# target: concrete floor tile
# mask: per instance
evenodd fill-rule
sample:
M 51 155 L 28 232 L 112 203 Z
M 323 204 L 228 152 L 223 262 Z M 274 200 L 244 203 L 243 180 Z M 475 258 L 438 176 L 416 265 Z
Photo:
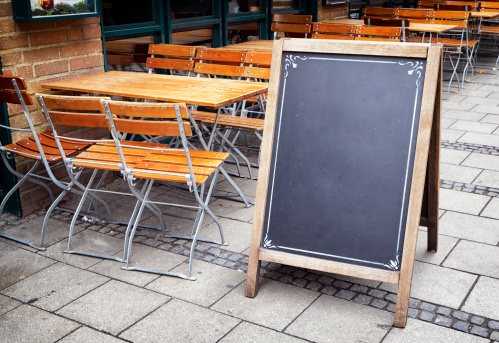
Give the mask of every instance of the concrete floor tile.
M 462 105 L 458 102 L 448 101 L 442 101 L 442 109 L 446 109 L 464 111 L 468 111 L 475 107 L 476 106 L 472 104 L 468 104 L 461 106 Z M 455 118 L 458 119 L 460 118 Z
M 446 129 L 442 129 L 441 132 L 441 138 L 442 140 L 446 140 L 451 142 L 455 142 L 466 133 L 466 131 L 458 130 Z
M 459 103 L 466 105 L 471 104 L 485 106 L 497 107 L 499 104 L 499 99 L 489 98 L 480 97 L 474 96 L 468 96 L 463 100 Z
M 430 263 L 438 265 L 443 261 L 448 254 L 458 241 L 458 239 L 440 234 L 438 238 L 438 248 L 437 252 L 427 251 L 427 232 L 420 230 L 418 234 L 418 238 L 415 259 L 418 261 Z
M 298 338 L 256 325 L 247 322 L 243 322 L 235 328 L 227 335 L 218 342 L 221 343 L 234 343 L 249 342 L 284 343 L 302 343 L 307 342 Z
M 412 282 L 411 297 L 453 308 L 458 308 L 465 298 L 476 279 L 475 275 L 438 266 L 432 264 L 415 261 Z M 397 284 L 392 284 L 384 283 L 378 288 L 395 293 L 397 292 Z
M 478 89 L 481 90 L 495 92 L 499 92 L 499 85 L 491 84 L 484 84 L 483 86 Z
M 440 163 L 440 178 L 444 180 L 459 182 L 466 183 L 472 183 L 480 173 L 483 169 L 473 168 L 444 163 Z
M 7 288 L 2 291 L 5 295 L 10 296 L 45 310 L 52 312 L 67 304 L 86 293 L 101 285 L 109 280 L 108 278 L 80 269 L 60 263 L 57 263 Z
M 495 106 L 487 105 L 477 105 L 472 108 L 473 112 L 477 112 L 489 114 L 499 114 L 499 107 Z M 467 106 L 471 104 L 466 104 Z
M 482 133 L 472 132 L 467 132 L 463 135 L 461 136 L 456 140 L 459 142 L 478 144 L 486 145 L 491 146 L 499 146 L 499 136 L 495 135 Z M 498 109 L 499 111 L 499 106 Z
M 0 337 L 3 342 L 24 342 L 51 343 L 56 341 L 68 334 L 80 326 L 79 324 L 39 309 L 26 305 L 21 306 L 7 313 L 1 318 L 2 324 L 0 327 Z
M 499 171 L 499 156 L 490 155 L 475 153 L 471 153 L 463 162 L 461 165 L 466 166 L 477 168 Z
M 445 189 L 440 189 L 440 201 L 439 205 L 441 209 L 449 210 L 459 212 L 470 214 L 478 215 L 488 202 L 490 199 L 490 197 L 481 195 L 457 191 Z
M 220 218 L 225 218 L 236 219 L 245 222 L 247 222 L 253 218 L 254 212 L 254 206 L 248 207 L 250 208 L 245 208 L 243 203 L 237 202 L 231 200 L 223 199 L 218 199 L 210 205 L 210 209 L 214 212 L 214 214 Z
M 264 278 L 260 278 L 258 295 L 254 298 L 249 298 L 245 297 L 245 283 L 240 284 L 237 288 L 225 296 L 221 300 L 211 307 L 211 309 L 221 312 L 276 330 L 281 331 L 288 325 L 319 296 L 319 293 L 305 289 L 271 280 Z
M 82 327 L 78 329 L 58 342 L 59 343 L 116 343 L 125 342 L 122 340 L 117 338 L 103 333 L 92 329 L 87 327 L 82 326 Z
M 462 240 L 458 244 L 447 258 L 443 264 L 443 266 L 476 274 L 499 278 L 499 247 L 480 243 L 466 241 Z
M 448 128 L 457 121 L 457 119 L 449 118 L 441 118 L 441 127 L 442 129 L 446 129 Z
M 179 255 L 136 243 L 137 244 L 133 244 L 130 266 L 164 270 L 170 270 L 181 264 L 183 261 L 187 260 L 187 257 Z M 111 260 L 104 260 L 88 269 L 88 270 L 116 279 L 139 286 L 141 287 L 158 278 L 160 275 L 147 273 L 122 270 L 120 267 L 124 265 Z M 121 252 L 115 256 L 123 257 Z
M 38 254 L 19 248 L 12 246 L 10 246 L 0 250 L 0 290 L 12 285 L 41 270 L 57 262 L 47 258 Z
M 492 199 L 487 205 L 481 214 L 482 217 L 486 217 L 495 219 L 499 219 L 499 198 L 492 198 Z
M 87 229 L 73 236 L 72 250 L 81 250 L 112 255 L 123 251 L 123 240 L 119 239 Z M 40 254 L 65 263 L 84 269 L 86 269 L 101 261 L 102 259 L 85 256 L 64 253 L 63 251 L 67 249 L 67 239 L 48 247 L 45 252 L 41 252 Z
M 499 115 L 493 114 L 488 114 L 479 121 L 483 123 L 499 124 Z
M 486 133 L 490 133 L 495 132 L 493 131 L 497 129 L 497 125 L 488 123 L 479 122 L 471 121 L 459 120 L 451 126 L 448 128 L 455 130 L 460 130 L 473 132 Z
M 305 339 L 317 342 L 380 342 L 394 322 L 392 313 L 365 306 L 338 298 L 326 295 L 321 295 L 321 297 L 302 313 L 284 332 Z
M 174 299 L 158 309 L 122 333 L 120 337 L 137 343 L 146 342 L 154 343 L 159 342 L 216 342 L 239 323 L 241 320 L 192 304 L 176 299 Z
M 62 308 L 57 313 L 61 315 L 83 323 L 98 330 L 103 331 L 116 335 L 148 314 L 168 301 L 170 298 L 160 294 L 120 282 L 112 280 Z
M 252 224 L 231 219 L 224 218 L 220 218 L 225 239 L 228 244 L 227 246 L 221 246 L 221 248 L 229 251 L 241 253 L 249 247 L 250 243 Z M 215 221 L 201 230 L 201 237 L 219 240 L 220 236 L 218 226 Z
M 471 152 L 463 151 L 448 149 L 440 149 L 440 162 L 443 163 L 458 165 L 464 160 L 471 154 Z
M 459 104 L 456 104 L 457 108 L 455 109 L 450 109 L 446 111 L 442 114 L 442 118 L 454 119 L 461 120 L 473 121 L 477 122 L 484 118 L 485 114 L 476 112 L 474 112 L 459 108 Z
M 409 317 L 405 328 L 392 328 L 389 333 L 383 341 L 383 343 L 398 343 L 402 342 L 407 343 L 419 343 L 423 342 L 428 343 L 446 343 L 450 342 L 471 343 L 489 343 L 488 339 L 483 338 L 433 324 L 410 318 Z
M 470 89 L 469 84 L 468 86 L 467 84 L 465 89 L 462 89 L 462 94 L 463 94 L 474 97 L 486 98 L 493 93 L 490 91 L 482 90 Z
M 439 234 L 463 239 L 495 245 L 499 243 L 499 221 L 491 219 L 448 211 L 440 220 L 439 225 L 440 223 Z
M 0 316 L 9 311 L 21 305 L 22 303 L 16 300 L 0 294 Z
M 499 319 L 499 280 L 481 276 L 475 285 L 471 293 L 463 307 L 462 310 L 468 312 L 478 315 L 494 319 Z
M 497 171 L 484 170 L 476 179 L 473 183 L 474 184 L 480 186 L 484 186 L 488 187 L 499 188 L 499 172 Z
M 147 288 L 167 295 L 194 303 L 202 306 L 209 307 L 233 289 L 243 282 L 246 278 L 246 274 L 235 270 L 202 261 L 195 260 L 193 263 L 193 275 L 198 279 L 195 281 L 188 281 L 177 278 L 163 276 L 147 285 Z M 185 273 L 187 269 L 187 263 L 173 270 Z
M 246 197 L 254 198 L 256 195 L 256 186 L 257 180 L 253 179 L 244 178 L 238 177 L 233 177 L 233 179 L 236 184 L 241 190 Z M 222 181 L 217 186 L 217 191 L 224 191 L 233 194 L 237 193 L 230 183 L 228 181 Z M 259 169 L 254 169 L 251 171 L 255 174 L 254 178 Z

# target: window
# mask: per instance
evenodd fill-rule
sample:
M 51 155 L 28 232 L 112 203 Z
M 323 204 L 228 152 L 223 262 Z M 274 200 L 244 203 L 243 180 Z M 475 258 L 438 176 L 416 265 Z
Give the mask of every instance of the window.
M 288 9 L 298 7 L 300 6 L 300 0 L 273 0 L 273 10 Z
M 153 16 L 154 12 L 153 0 L 141 0 L 140 2 L 133 0 L 102 0 L 102 12 L 103 22 L 105 27 L 123 25 L 136 24 L 140 23 L 153 22 L 154 20 Z
M 196 17 L 211 16 L 213 15 L 213 0 L 171 0 L 171 19 L 179 19 Z
M 228 40 L 229 44 L 235 44 L 258 39 L 260 38 L 260 22 L 253 22 L 251 23 L 246 23 L 231 25 L 228 26 Z
M 260 0 L 229 0 L 228 3 L 228 13 L 231 14 L 239 13 L 254 12 L 259 12 L 260 10 Z

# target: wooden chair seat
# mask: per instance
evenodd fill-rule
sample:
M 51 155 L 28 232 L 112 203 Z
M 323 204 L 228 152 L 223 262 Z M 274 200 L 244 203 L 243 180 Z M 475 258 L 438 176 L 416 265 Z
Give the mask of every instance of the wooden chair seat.
M 64 149 L 80 151 L 87 148 L 92 145 L 89 143 L 79 143 L 74 141 L 61 139 L 61 144 Z M 44 131 L 38 135 L 40 142 L 44 145 L 52 147 L 57 148 L 57 144 L 54 138 L 52 131 Z M 29 139 L 34 140 L 33 136 L 30 136 Z
M 189 169 L 187 163 L 179 164 L 163 162 L 157 162 L 143 161 L 134 165 L 132 172 L 134 176 L 139 178 L 151 179 L 168 182 L 176 182 L 185 183 L 187 179 L 178 176 L 162 174 L 167 172 L 174 173 L 189 173 Z M 194 177 L 196 181 L 196 184 L 200 185 L 207 181 L 207 180 L 217 169 L 217 168 L 193 166 Z M 154 173 L 155 170 L 159 173 Z
M 143 158 L 143 161 L 148 162 L 167 163 L 183 165 L 187 165 L 187 160 L 185 156 L 177 155 L 162 154 L 158 154 L 154 153 L 147 156 Z M 218 168 L 222 164 L 224 160 L 217 159 L 213 159 L 198 157 L 191 157 L 192 166 L 199 167 L 209 167 Z M 227 153 L 225 156 L 229 156 Z
M 29 159 L 36 160 L 42 158 L 39 151 L 34 144 L 28 144 L 18 145 L 17 143 L 13 143 L 4 146 L 5 150 L 12 153 L 17 154 Z M 57 154 L 52 154 L 46 153 L 45 156 L 48 162 L 59 162 L 62 158 L 62 157 L 57 150 Z M 23 140 L 31 142 L 31 141 L 27 139 Z
M 227 115 L 220 114 L 218 122 L 218 125 L 240 129 L 243 129 L 255 131 L 262 131 L 264 127 L 264 120 L 255 118 L 249 118 Z M 205 124 L 212 125 L 215 123 L 216 117 L 215 113 L 199 111 L 191 111 L 192 115 L 195 120 L 201 122 Z

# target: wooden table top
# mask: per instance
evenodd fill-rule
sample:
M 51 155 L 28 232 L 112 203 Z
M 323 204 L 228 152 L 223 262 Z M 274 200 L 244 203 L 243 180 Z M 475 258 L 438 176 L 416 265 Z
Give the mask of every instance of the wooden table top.
M 492 18 L 497 17 L 499 16 L 499 12 L 471 12 L 471 17 L 478 18 Z
M 435 33 L 443 33 L 457 28 L 457 26 L 453 25 L 429 24 L 431 23 L 411 23 L 410 21 L 409 28 L 410 31 L 424 32 Z M 324 21 L 330 23 L 334 23 L 351 25 L 358 26 L 364 26 L 364 23 L 362 19 L 340 19 L 336 20 Z
M 135 72 L 111 71 L 111 72 L 95 74 L 72 79 L 45 83 L 41 86 L 48 89 L 67 90 L 89 93 L 94 93 L 155 100 L 160 101 L 175 102 L 218 108 L 258 95 L 267 91 L 268 83 L 241 81 L 226 79 L 193 77 L 157 74 L 151 74 Z
M 266 52 L 272 52 L 273 48 L 273 44 L 274 40 L 254 40 L 252 41 L 248 41 L 227 46 L 221 47 L 218 49 L 231 50 L 245 50 L 243 49 L 250 50 Z

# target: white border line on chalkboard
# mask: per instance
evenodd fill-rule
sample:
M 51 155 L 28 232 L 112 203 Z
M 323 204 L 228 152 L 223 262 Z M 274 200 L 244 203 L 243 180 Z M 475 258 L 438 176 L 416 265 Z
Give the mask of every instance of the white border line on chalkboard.
M 324 60 L 344 62 L 374 63 L 385 64 L 394 64 L 403 65 L 408 64 L 412 66 L 413 71 L 408 73 L 412 75 L 415 70 L 419 76 L 416 82 L 417 86 L 414 104 L 411 131 L 406 169 L 405 183 L 404 188 L 399 225 L 396 253 L 393 260 L 386 264 L 381 262 L 369 261 L 342 256 L 334 255 L 283 246 L 277 246 L 273 245 L 271 240 L 269 240 L 268 236 L 270 225 L 273 195 L 277 161 L 284 100 L 288 73 L 288 63 L 286 63 L 284 77 L 282 96 L 279 117 L 279 122 L 277 130 L 277 140 L 275 158 L 273 168 L 272 184 L 269 202 L 269 211 L 266 234 L 263 243 L 264 247 L 270 249 L 281 249 L 306 253 L 322 256 L 327 256 L 345 260 L 355 261 L 374 265 L 383 266 L 389 269 L 397 269 L 400 267 L 399 263 L 400 237 L 401 239 L 404 203 L 408 186 L 408 176 L 410 164 L 410 156 L 412 145 L 412 139 L 414 135 L 414 129 L 417 104 L 417 99 L 419 92 L 420 84 L 419 79 L 421 76 L 421 69 L 425 62 L 402 62 L 404 61 L 391 62 L 378 60 L 376 61 L 368 60 L 325 58 L 313 57 L 305 58 L 294 56 L 294 61 L 303 60 Z M 293 69 L 297 67 L 296 63 L 292 60 L 294 55 L 288 54 L 284 56 L 293 64 Z

